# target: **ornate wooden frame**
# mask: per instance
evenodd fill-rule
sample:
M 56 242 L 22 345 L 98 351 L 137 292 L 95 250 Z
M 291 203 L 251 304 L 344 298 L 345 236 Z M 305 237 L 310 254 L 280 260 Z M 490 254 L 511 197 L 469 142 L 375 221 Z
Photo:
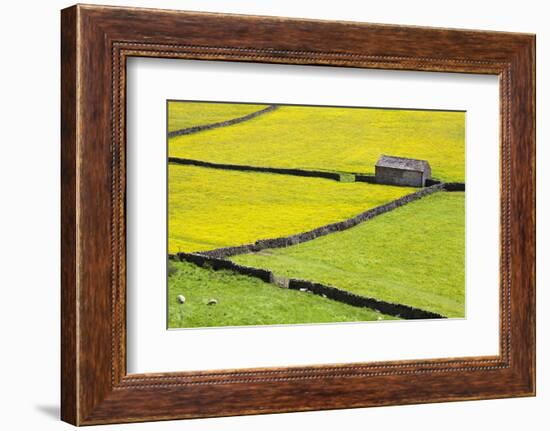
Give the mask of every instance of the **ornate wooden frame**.
M 535 35 L 458 30 L 186 12 L 77 5 L 62 11 L 62 97 L 62 380 L 61 419 L 77 425 L 374 406 L 535 395 Z M 324 366 L 127 375 L 125 364 L 125 63 L 129 56 L 135 56 L 413 70 L 492 74 L 500 76 L 501 134 L 501 328 L 500 355 L 493 357 L 446 358 L 434 360 L 344 364 Z

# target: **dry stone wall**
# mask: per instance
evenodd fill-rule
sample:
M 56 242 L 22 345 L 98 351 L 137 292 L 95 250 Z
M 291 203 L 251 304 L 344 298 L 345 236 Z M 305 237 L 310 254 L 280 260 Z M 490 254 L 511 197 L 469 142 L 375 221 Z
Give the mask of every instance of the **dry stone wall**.
M 178 130 L 173 131 L 168 133 L 168 138 L 170 138 L 199 132 L 232 125 L 247 121 L 274 110 L 277 108 L 277 105 L 270 105 L 270 106 L 255 112 L 248 114 L 244 116 L 231 119 L 224 121 L 203 125 L 195 126 Z
M 241 245 L 233 247 L 225 247 L 207 251 L 200 253 L 203 255 L 222 259 L 240 254 L 258 252 L 265 249 L 280 248 L 287 247 L 316 239 L 317 238 L 332 233 L 349 229 L 376 216 L 387 212 L 428 195 L 439 191 L 444 188 L 444 184 L 436 184 L 436 185 L 424 188 L 416 192 L 412 193 L 390 202 L 363 212 L 351 218 L 338 222 L 322 226 L 312 230 L 284 237 L 260 240 L 250 244 Z
M 271 173 L 288 175 L 306 177 L 313 177 L 329 179 L 339 181 L 341 175 L 335 172 L 315 171 L 287 168 L 277 168 L 242 165 L 226 164 L 209 162 L 183 158 L 169 157 L 168 159 L 169 163 L 179 164 L 226 170 L 250 172 L 254 172 Z
M 203 268 L 209 268 L 213 270 L 226 270 L 251 277 L 259 279 L 265 282 L 306 293 L 310 293 L 353 306 L 369 308 L 384 314 L 405 319 L 423 319 L 446 318 L 440 314 L 400 304 L 357 295 L 347 291 L 323 284 L 305 280 L 290 278 L 278 277 L 272 272 L 268 270 L 241 265 L 228 260 L 210 257 L 197 253 L 178 253 L 175 255 L 170 255 L 171 258 L 192 263 Z

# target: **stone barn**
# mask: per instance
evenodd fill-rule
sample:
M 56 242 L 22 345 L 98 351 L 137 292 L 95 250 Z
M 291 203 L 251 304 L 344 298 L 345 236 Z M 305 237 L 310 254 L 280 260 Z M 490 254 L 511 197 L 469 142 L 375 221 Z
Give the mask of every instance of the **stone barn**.
M 424 187 L 427 179 L 431 179 L 431 169 L 428 161 L 384 155 L 380 157 L 375 166 L 375 171 L 376 183 L 382 184 L 419 187 Z

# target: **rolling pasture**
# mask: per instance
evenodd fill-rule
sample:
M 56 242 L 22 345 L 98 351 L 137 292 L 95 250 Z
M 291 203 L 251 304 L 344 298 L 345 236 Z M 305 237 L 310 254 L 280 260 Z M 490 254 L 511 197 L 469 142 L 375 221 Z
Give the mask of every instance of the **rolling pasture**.
M 341 221 L 414 192 L 416 188 L 354 182 L 351 173 L 373 174 L 376 161 L 382 154 L 428 160 L 434 178 L 446 182 L 465 182 L 465 112 L 290 106 L 284 105 L 239 123 L 168 138 L 168 156 L 219 164 L 338 172 L 341 180 L 246 171 L 168 163 L 168 253 L 198 253 L 296 234 Z M 439 191 L 350 228 L 286 247 L 233 256 L 231 260 L 242 265 L 270 270 L 278 277 L 300 279 L 323 284 L 357 295 L 400 304 L 450 317 L 465 317 L 465 193 Z M 187 262 L 172 261 L 168 284 L 168 326 L 172 328 L 364 321 L 393 319 L 374 310 L 346 304 L 304 291 L 289 290 L 234 271 L 212 269 Z M 231 120 L 263 110 L 270 105 L 179 102 L 168 102 L 168 132 Z M 178 304 L 177 295 L 186 296 L 185 304 Z M 217 299 L 217 305 L 205 305 L 211 299 Z
M 395 110 L 385 109 L 279 106 L 276 110 L 234 127 L 221 128 L 192 135 L 173 138 L 169 143 L 170 156 L 220 163 L 276 167 L 309 169 L 372 174 L 377 159 L 383 154 L 429 160 L 433 170 L 432 177 L 449 182 L 464 182 L 464 166 L 465 112 Z

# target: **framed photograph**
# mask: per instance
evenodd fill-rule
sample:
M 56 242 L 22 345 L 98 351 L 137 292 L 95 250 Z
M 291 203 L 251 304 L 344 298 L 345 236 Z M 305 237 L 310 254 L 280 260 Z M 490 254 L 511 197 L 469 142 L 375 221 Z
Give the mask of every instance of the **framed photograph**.
M 535 35 L 524 34 L 81 5 L 62 10 L 62 153 L 62 387 L 61 413 L 63 421 L 83 425 L 529 396 L 535 395 Z

